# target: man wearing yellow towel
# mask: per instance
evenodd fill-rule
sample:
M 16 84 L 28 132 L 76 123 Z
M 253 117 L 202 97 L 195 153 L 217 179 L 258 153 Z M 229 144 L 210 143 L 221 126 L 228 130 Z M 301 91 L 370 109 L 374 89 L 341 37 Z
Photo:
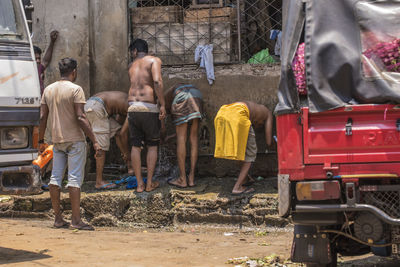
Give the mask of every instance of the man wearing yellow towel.
M 264 127 L 267 146 L 271 148 L 272 142 L 272 131 L 273 115 L 265 106 L 248 101 L 244 101 L 221 106 L 214 120 L 216 139 L 215 152 L 214 157 L 243 161 L 238 179 L 231 193 L 236 195 L 254 192 L 254 188 L 244 186 L 251 164 L 256 159 L 257 149 L 254 128 Z

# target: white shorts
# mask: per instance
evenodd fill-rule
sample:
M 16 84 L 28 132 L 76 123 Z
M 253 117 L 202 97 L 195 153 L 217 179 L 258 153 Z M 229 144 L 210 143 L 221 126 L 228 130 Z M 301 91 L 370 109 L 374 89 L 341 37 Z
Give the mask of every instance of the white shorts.
M 110 139 L 115 136 L 116 133 L 120 130 L 122 126 L 113 118 L 108 116 L 108 114 L 105 108 L 103 103 L 99 101 L 97 97 L 93 97 L 97 99 L 89 98 L 84 107 L 85 114 L 88 120 L 91 125 L 92 129 L 98 143 L 103 151 L 108 151 L 110 146 Z

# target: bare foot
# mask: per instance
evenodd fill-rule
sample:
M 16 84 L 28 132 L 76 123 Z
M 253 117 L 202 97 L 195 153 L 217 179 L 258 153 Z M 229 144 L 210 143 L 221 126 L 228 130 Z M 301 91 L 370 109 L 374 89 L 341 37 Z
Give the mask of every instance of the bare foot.
M 88 224 L 85 224 L 85 223 L 81 221 L 77 224 L 71 224 L 70 228 L 80 230 L 94 231 L 96 229 L 92 228 L 94 227 Z
M 154 181 L 150 184 L 151 183 L 147 183 L 146 188 L 146 192 L 150 192 L 154 190 L 159 187 L 159 183 L 158 181 Z
M 62 219 L 61 220 L 55 221 L 53 225 L 54 228 L 68 228 L 70 225 L 70 223 Z
M 99 189 L 105 186 L 105 185 L 109 185 L 110 183 L 106 181 L 101 181 L 101 183 L 96 183 L 95 186 L 96 189 Z
M 197 185 L 194 183 L 194 174 L 192 174 L 190 173 L 188 177 L 188 183 L 189 187 L 193 187 Z
M 240 195 L 254 192 L 256 190 L 253 188 L 246 187 L 242 187 L 237 190 L 233 189 L 235 190 L 232 190 L 232 195 Z
M 141 184 L 143 185 L 138 185 L 136 191 L 138 193 L 142 193 L 145 189 L 145 184 Z
M 186 188 L 187 186 L 186 180 L 183 181 L 181 178 L 180 178 L 173 180 L 169 180 L 168 183 L 169 184 L 173 186 L 175 186 L 179 188 Z

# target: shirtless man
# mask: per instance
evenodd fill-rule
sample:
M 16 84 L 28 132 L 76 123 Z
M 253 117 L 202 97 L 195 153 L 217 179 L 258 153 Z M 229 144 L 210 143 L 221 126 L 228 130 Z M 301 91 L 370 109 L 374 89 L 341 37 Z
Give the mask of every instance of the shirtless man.
M 103 181 L 103 172 L 105 160 L 105 151 L 108 151 L 110 146 L 110 139 L 115 136 L 117 145 L 122 153 L 122 156 L 128 167 L 128 173 L 133 175 L 133 171 L 131 167 L 131 159 L 128 144 L 128 123 L 127 118 L 128 100 L 127 102 L 128 96 L 125 92 L 115 91 L 103 91 L 89 98 L 84 107 L 84 109 L 87 118 L 91 125 L 94 134 L 101 148 L 96 158 L 96 189 L 111 189 L 115 187 L 115 184 Z
M 214 122 L 215 124 L 216 138 L 215 157 L 231 159 L 244 161 L 243 162 L 238 179 L 232 191 L 234 195 L 253 192 L 254 188 L 243 186 L 248 178 L 248 173 L 252 162 L 256 160 L 257 149 L 254 128 L 264 127 L 265 131 L 265 137 L 268 148 L 272 146 L 272 132 L 273 114 L 265 106 L 248 101 L 244 101 L 222 106 L 218 112 Z M 244 146 L 242 138 L 248 136 L 246 146 Z M 237 137 L 237 140 L 229 140 L 232 136 Z M 237 149 L 229 150 L 237 144 Z M 234 128 L 238 132 L 231 132 Z M 248 130 L 248 135 L 245 134 Z M 234 153 L 229 152 L 234 151 Z
M 158 187 L 159 183 L 152 180 L 157 159 L 158 147 L 160 140 L 160 121 L 164 119 L 166 115 L 161 72 L 161 60 L 156 57 L 148 55 L 148 46 L 146 41 L 137 38 L 130 46 L 130 50 L 134 59 L 129 69 L 129 75 L 131 84 L 128 99 L 129 103 L 128 114 L 129 128 L 132 145 L 131 155 L 133 168 L 138 182 L 137 192 L 152 191 Z M 147 148 L 147 182 L 145 186 L 142 176 L 141 169 L 141 151 L 146 144 Z
M 203 99 L 201 91 L 194 86 L 189 84 L 178 84 L 165 91 L 166 111 L 172 115 L 172 123 L 176 125 L 177 147 L 177 156 L 180 175 L 178 179 L 168 181 L 169 184 L 180 188 L 191 187 L 195 186 L 194 178 L 196 165 L 198 157 L 198 132 L 199 122 L 202 117 L 202 113 Z M 190 171 L 188 176 L 186 176 L 185 164 L 186 156 L 186 145 L 188 128 L 190 131 L 189 137 L 190 143 Z M 165 136 L 165 125 L 162 123 L 162 136 Z

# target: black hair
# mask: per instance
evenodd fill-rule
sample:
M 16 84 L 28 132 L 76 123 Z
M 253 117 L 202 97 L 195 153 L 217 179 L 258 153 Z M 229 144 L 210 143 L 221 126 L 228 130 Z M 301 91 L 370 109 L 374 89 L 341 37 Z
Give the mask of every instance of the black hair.
M 42 54 L 42 50 L 38 47 L 37 46 L 33 46 L 34 50 L 34 53 L 37 54 L 41 55 Z
M 135 49 L 138 51 L 136 52 L 141 52 L 148 53 L 148 45 L 146 41 L 141 39 L 136 39 L 130 44 L 129 49 L 131 51 L 133 51 Z
M 75 59 L 71 58 L 64 58 L 60 60 L 58 64 L 61 77 L 62 76 L 66 76 L 73 72 L 77 67 L 77 62 Z

